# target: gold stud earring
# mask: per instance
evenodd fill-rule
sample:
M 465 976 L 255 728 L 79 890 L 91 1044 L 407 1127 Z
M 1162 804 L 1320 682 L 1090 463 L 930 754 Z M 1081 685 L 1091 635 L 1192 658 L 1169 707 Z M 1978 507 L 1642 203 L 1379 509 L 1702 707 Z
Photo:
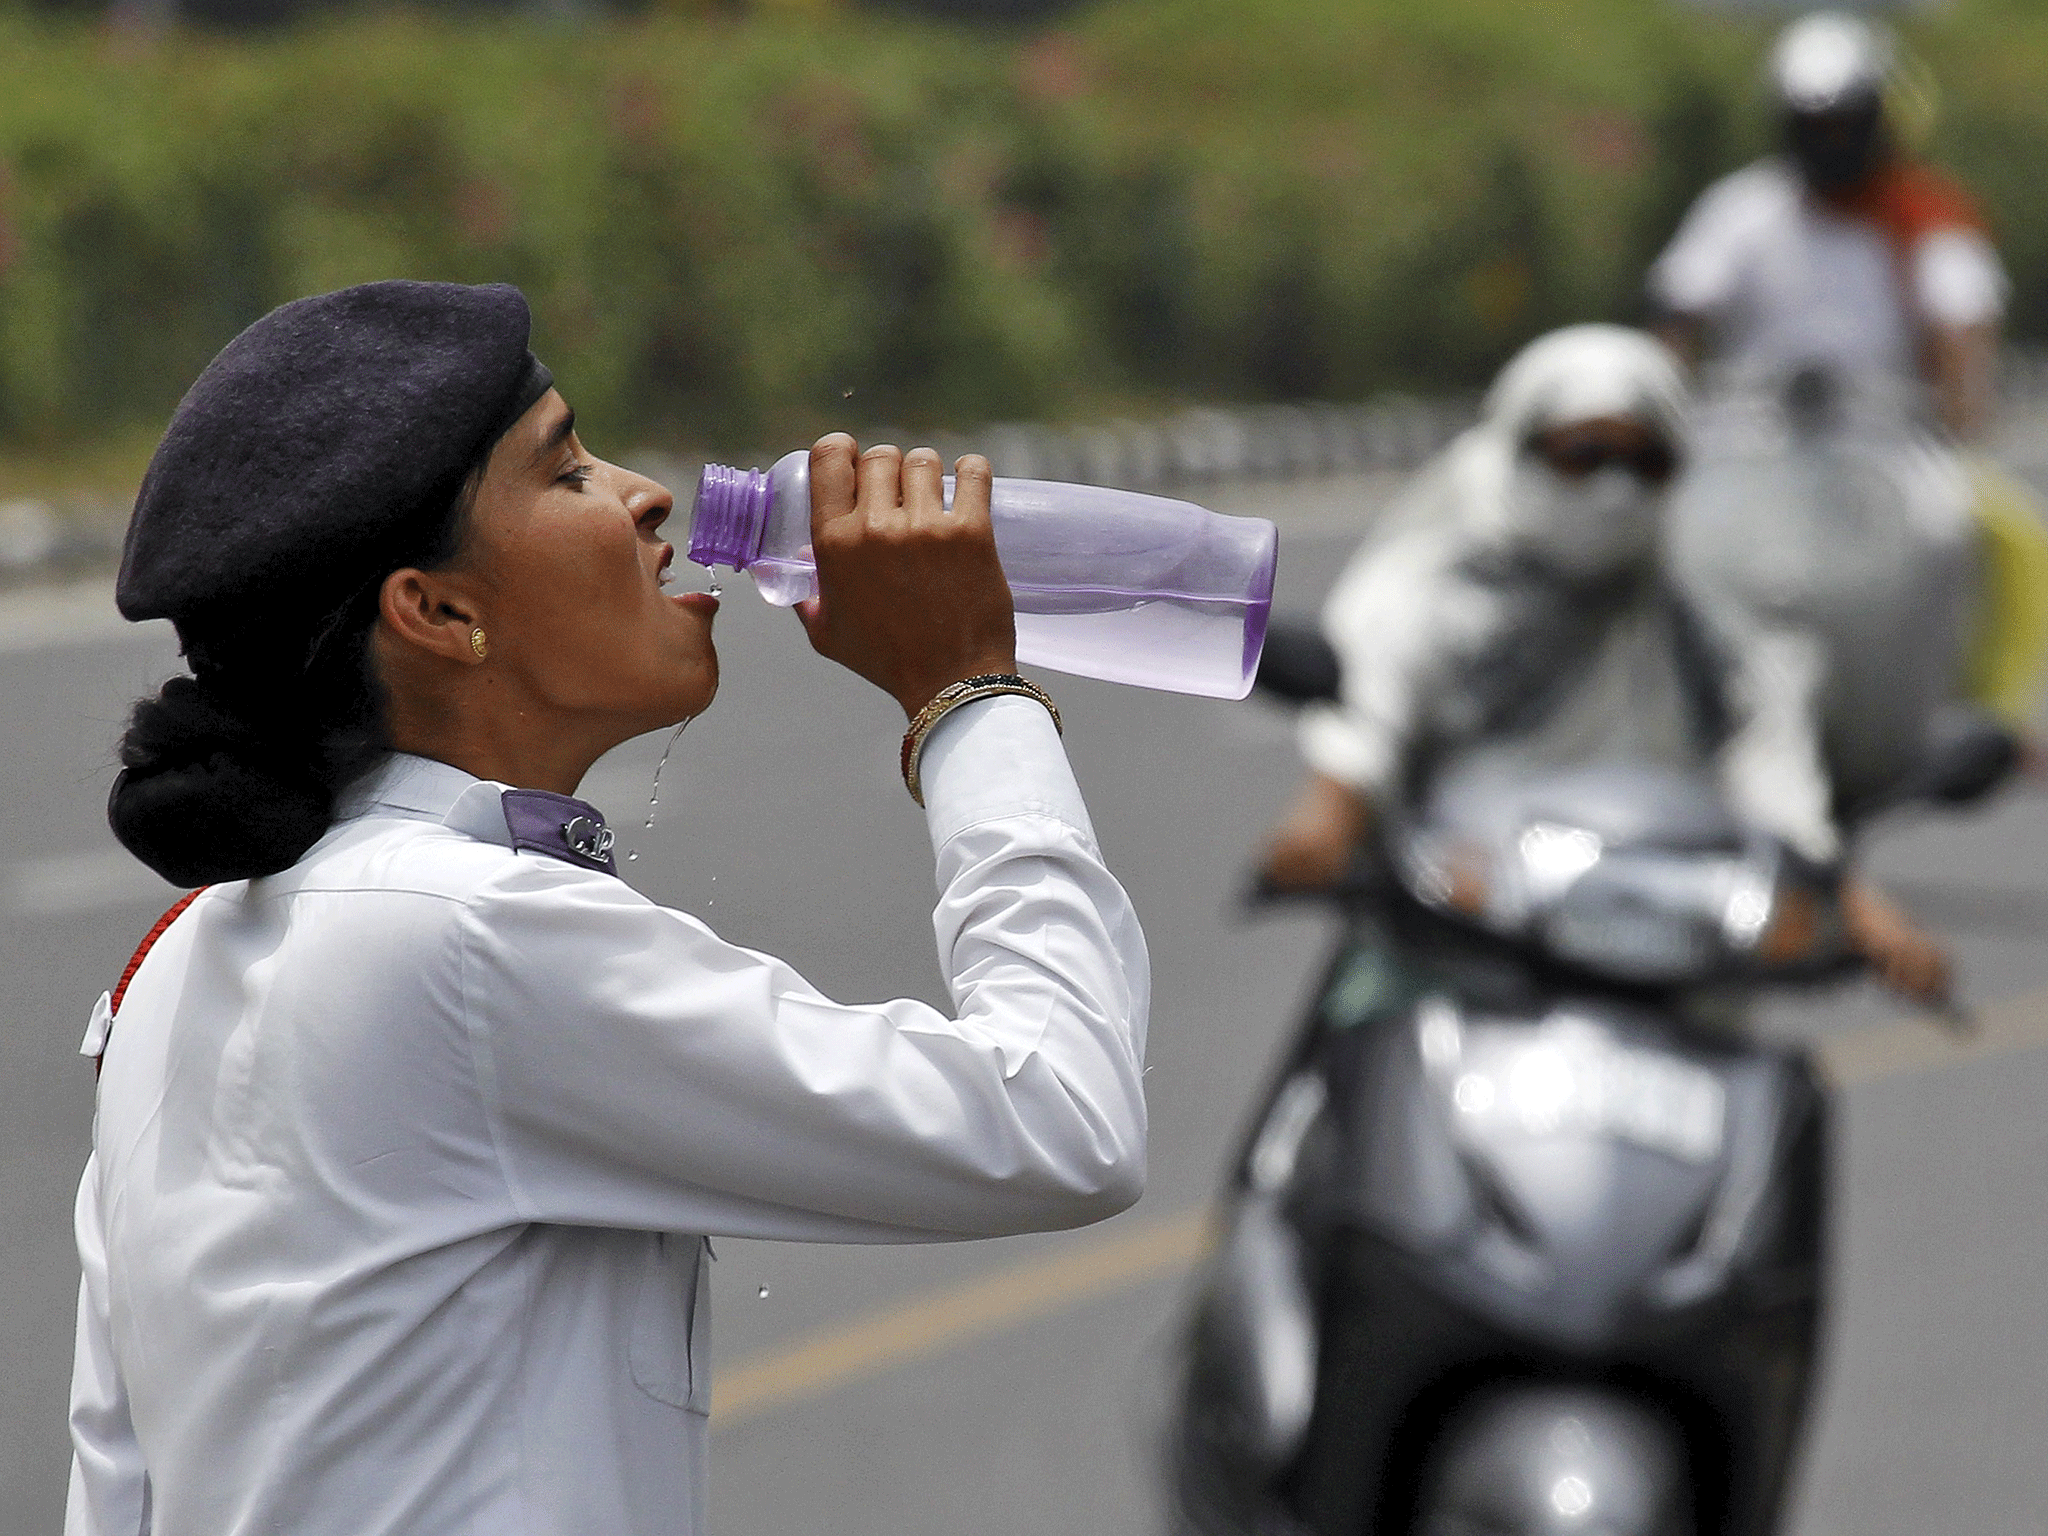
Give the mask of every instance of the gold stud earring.
M 473 627 L 469 637 L 470 648 L 475 656 L 480 660 L 485 658 L 488 652 L 486 635 L 484 630 L 480 627 Z

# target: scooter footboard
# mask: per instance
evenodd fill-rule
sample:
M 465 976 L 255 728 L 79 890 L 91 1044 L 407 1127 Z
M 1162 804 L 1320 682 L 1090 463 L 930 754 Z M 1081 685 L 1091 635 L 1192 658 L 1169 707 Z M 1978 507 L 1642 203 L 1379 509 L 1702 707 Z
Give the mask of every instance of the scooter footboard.
M 1413 1529 L 1416 1536 L 1690 1536 L 1695 1530 L 1685 1439 L 1676 1423 L 1657 1406 L 1597 1387 L 1530 1382 L 1502 1384 L 1476 1397 L 1448 1419 L 1424 1473 Z

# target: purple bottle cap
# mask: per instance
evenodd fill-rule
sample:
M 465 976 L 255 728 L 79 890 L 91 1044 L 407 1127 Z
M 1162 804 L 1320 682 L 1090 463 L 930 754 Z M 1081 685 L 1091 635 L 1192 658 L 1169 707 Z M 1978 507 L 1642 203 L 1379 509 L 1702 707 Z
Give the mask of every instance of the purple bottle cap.
M 688 558 L 701 566 L 721 565 L 744 571 L 760 554 L 773 497 L 769 474 L 758 469 L 743 470 L 720 464 L 705 464 L 693 507 Z

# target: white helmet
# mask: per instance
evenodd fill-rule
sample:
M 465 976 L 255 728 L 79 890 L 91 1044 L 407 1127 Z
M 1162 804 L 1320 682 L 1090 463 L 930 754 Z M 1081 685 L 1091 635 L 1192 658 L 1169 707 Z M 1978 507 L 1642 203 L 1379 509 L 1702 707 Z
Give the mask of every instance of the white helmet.
M 1855 187 L 1881 165 L 1892 151 L 1886 109 L 1898 57 L 1891 32 L 1863 18 L 1835 11 L 1808 15 L 1785 29 L 1771 53 L 1768 74 L 1782 115 L 1785 149 L 1809 187 L 1825 195 Z
M 1781 33 L 1771 53 L 1768 70 L 1771 87 L 1784 110 L 1801 114 L 1825 113 L 1878 102 L 1886 90 L 1895 62 L 1896 46 L 1890 30 L 1856 15 L 1840 12 L 1817 12 L 1795 21 Z

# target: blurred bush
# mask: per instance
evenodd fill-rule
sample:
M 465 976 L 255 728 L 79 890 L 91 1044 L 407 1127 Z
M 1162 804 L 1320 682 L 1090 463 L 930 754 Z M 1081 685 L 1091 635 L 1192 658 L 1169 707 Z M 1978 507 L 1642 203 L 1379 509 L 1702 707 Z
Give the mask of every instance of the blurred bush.
M 1047 29 L 997 31 L 785 0 L 756 7 L 669 3 L 632 22 L 567 29 L 528 20 L 365 15 L 256 39 L 135 36 L 0 12 L 0 436 L 32 444 L 160 420 L 217 345 L 275 301 L 392 274 L 519 283 L 534 301 L 541 349 L 602 440 L 667 435 L 734 447 L 789 441 L 844 420 L 920 429 L 1027 415 L 1072 416 L 1206 398 L 1355 398 L 1375 389 L 1468 387 L 1529 335 L 1568 318 L 1635 316 L 1642 270 L 1696 189 L 1762 144 L 1754 25 L 1633 0 L 1116 0 Z M 1914 34 L 1948 91 L 1935 150 L 1986 196 L 2015 270 L 2019 325 L 2048 337 L 2048 22 L 2015 0 L 1963 0 Z

